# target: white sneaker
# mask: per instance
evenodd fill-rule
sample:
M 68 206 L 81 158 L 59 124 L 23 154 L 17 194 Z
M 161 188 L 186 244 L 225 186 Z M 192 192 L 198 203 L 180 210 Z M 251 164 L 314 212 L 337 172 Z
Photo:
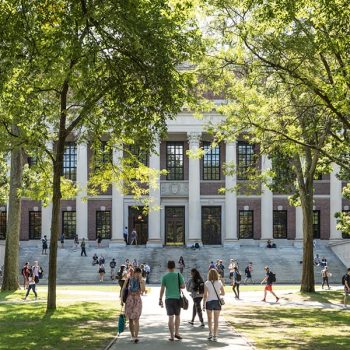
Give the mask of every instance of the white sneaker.
M 213 336 L 212 340 L 213 342 L 217 342 L 217 337 L 215 336 Z

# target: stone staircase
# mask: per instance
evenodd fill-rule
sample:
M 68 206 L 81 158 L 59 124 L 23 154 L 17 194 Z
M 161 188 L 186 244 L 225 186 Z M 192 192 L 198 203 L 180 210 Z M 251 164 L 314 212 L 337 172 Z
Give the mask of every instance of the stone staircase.
M 80 248 L 74 249 L 70 243 L 66 243 L 64 249 L 58 247 L 58 268 L 57 281 L 61 284 L 86 284 L 99 282 L 98 265 L 92 266 L 92 256 L 96 252 L 98 256 L 103 255 L 106 261 L 105 265 L 106 271 L 105 281 L 110 282 L 110 273 L 109 262 L 115 257 L 118 267 L 127 258 L 131 261 L 136 258 L 139 263 L 147 262 L 151 267 L 150 283 L 160 283 L 160 277 L 166 270 L 168 259 L 177 261 L 182 254 L 186 265 L 184 272 L 185 279 L 189 278 L 191 268 L 195 266 L 205 277 L 210 262 L 222 259 L 226 268 L 225 275 L 227 282 L 229 275 L 227 267 L 231 258 L 238 260 L 242 276 L 244 275 L 244 269 L 248 262 L 253 262 L 253 279 L 259 281 L 264 277 L 264 265 L 269 265 L 271 269 L 276 275 L 278 283 L 300 283 L 302 267 L 300 263 L 302 259 L 302 248 L 290 244 L 282 245 L 278 244 L 278 249 L 269 249 L 250 244 L 246 245 L 242 243 L 233 247 L 211 246 L 206 246 L 197 251 L 182 247 L 173 247 L 153 248 L 142 246 L 108 247 L 108 241 L 102 248 L 97 248 L 92 241 L 91 246 L 87 248 L 88 257 L 80 257 Z M 327 242 L 319 242 L 315 251 L 321 257 L 325 256 L 328 261 L 328 265 L 332 275 L 330 279 L 330 284 L 340 284 L 345 270 L 345 266 L 329 247 Z M 48 262 L 48 255 L 41 255 L 41 245 L 38 241 L 38 244 L 30 245 L 21 244 L 20 251 L 20 261 L 21 267 L 26 260 L 32 264 L 37 259 L 44 270 L 44 277 L 40 283 L 47 284 Z M 315 278 L 318 284 L 321 280 L 320 267 L 315 267 Z

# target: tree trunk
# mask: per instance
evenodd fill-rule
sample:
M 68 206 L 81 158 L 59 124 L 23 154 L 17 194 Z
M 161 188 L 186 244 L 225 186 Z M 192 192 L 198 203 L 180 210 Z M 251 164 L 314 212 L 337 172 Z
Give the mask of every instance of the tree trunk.
M 4 269 L 4 276 L 1 291 L 15 291 L 20 288 L 18 279 L 19 273 L 19 241 L 21 217 L 21 199 L 18 195 L 18 190 L 20 189 L 22 182 L 23 167 L 22 154 L 22 149 L 15 147 L 11 152 L 10 183 L 8 218 L 8 224 L 6 238 Z M 18 130 L 17 126 L 12 126 L 12 132 L 18 135 Z
M 313 185 L 305 185 L 306 193 L 301 195 L 301 203 L 303 214 L 303 267 L 301 288 L 301 292 L 312 293 L 310 292 L 315 292 L 314 267 L 313 250 Z
M 56 309 L 56 291 L 57 269 L 57 247 L 59 236 L 59 222 L 60 216 L 61 196 L 61 181 L 64 146 L 65 139 L 62 135 L 56 145 L 56 157 L 53 166 L 53 187 L 52 210 L 51 233 L 50 245 L 49 260 L 48 290 L 47 307 L 47 312 Z

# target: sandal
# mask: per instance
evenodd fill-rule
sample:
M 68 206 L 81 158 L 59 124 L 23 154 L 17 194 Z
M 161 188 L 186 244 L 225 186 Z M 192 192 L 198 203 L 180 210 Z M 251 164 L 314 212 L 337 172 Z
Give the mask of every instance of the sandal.
M 171 341 L 174 341 L 174 338 L 170 338 L 167 340 Z
M 183 339 L 180 335 L 176 335 L 175 333 L 175 338 L 180 340 Z

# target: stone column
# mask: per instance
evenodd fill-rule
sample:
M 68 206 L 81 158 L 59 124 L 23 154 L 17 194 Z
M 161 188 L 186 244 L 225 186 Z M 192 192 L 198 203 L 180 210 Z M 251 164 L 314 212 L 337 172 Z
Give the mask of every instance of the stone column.
M 330 239 L 335 240 L 342 239 L 342 232 L 336 229 L 337 219 L 334 217 L 335 213 L 342 211 L 342 181 L 335 176 L 339 173 L 340 169 L 339 165 L 333 163 L 333 170 L 330 175 Z
M 82 143 L 77 145 L 77 185 L 79 190 L 76 199 L 76 231 L 80 239 L 84 238 L 87 239 L 88 237 L 88 204 L 86 199 L 87 197 L 88 168 L 87 151 L 87 143 Z
M 303 240 L 303 214 L 301 206 L 299 206 L 295 208 L 296 212 L 295 216 L 296 218 L 296 235 L 295 239 L 298 240 Z
M 52 239 L 51 238 L 51 231 L 52 211 L 52 202 L 50 202 L 45 208 L 42 204 L 41 215 L 41 220 L 42 228 L 41 227 L 42 234 L 41 232 L 42 238 L 45 234 L 46 235 L 48 240 Z
M 271 190 L 264 184 L 262 185 L 261 206 L 261 240 L 267 240 L 273 238 L 273 194 Z M 262 172 L 269 170 L 272 166 L 271 161 L 266 155 L 262 155 Z
M 197 158 L 191 158 L 190 156 L 189 161 L 189 221 L 188 219 L 189 227 L 189 232 L 187 244 L 189 246 L 197 242 L 201 244 L 202 241 L 201 236 L 201 215 L 200 192 L 200 160 Z M 189 143 L 189 147 L 190 151 L 194 151 L 199 148 L 201 133 L 195 132 L 191 132 L 187 134 Z
M 161 200 L 160 195 L 160 178 L 158 175 L 157 179 L 156 188 L 150 188 L 149 197 L 150 195 L 150 208 L 148 220 L 148 239 L 147 246 L 152 247 L 158 247 L 162 246 L 161 234 L 160 225 L 160 204 Z M 160 170 L 160 144 L 157 139 L 154 152 L 150 156 L 149 167 L 158 171 Z
M 225 196 L 225 237 L 224 244 L 225 246 L 230 245 L 238 239 L 237 228 L 237 196 L 236 191 L 226 191 Z M 226 143 L 226 162 L 229 168 L 233 168 L 234 172 L 237 165 L 236 156 L 237 156 L 236 143 Z M 237 180 L 236 172 L 235 174 L 225 176 L 225 189 L 231 189 L 235 188 Z
M 113 183 L 112 188 L 112 246 L 124 246 L 125 242 L 123 237 L 124 219 L 123 221 L 124 201 L 124 196 L 121 190 L 118 186 L 118 184 Z M 123 156 L 123 149 L 113 149 L 113 164 L 118 165 Z

